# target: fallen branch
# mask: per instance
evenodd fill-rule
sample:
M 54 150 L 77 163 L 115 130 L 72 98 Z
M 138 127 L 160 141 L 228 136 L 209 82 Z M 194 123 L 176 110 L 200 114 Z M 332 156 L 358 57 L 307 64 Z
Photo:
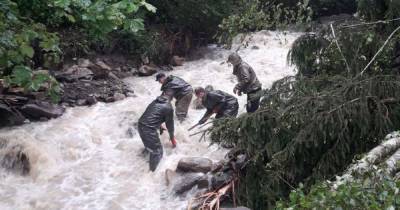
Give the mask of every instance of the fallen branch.
M 188 210 L 192 210 L 192 205 L 197 199 L 197 201 L 201 201 L 202 199 L 202 203 L 201 206 L 196 209 L 203 210 L 219 210 L 220 208 L 220 201 L 222 196 L 226 195 L 229 191 L 231 188 L 233 193 L 235 191 L 233 191 L 235 179 L 234 179 L 231 181 L 226 185 L 213 192 L 208 192 L 201 195 L 200 196 L 193 199 L 189 202 Z
M 334 39 L 335 43 L 336 44 L 341 55 L 345 63 L 347 71 L 348 71 L 349 74 L 350 72 L 350 68 L 346 59 L 341 49 L 337 39 L 335 33 L 334 29 L 333 24 L 330 24 L 330 25 Z
M 400 18 L 394 18 L 396 19 L 386 20 L 381 20 L 373 22 L 363 23 L 355 24 L 351 25 L 347 25 L 339 26 L 339 28 L 351 28 L 361 26 L 371 25 L 380 24 L 385 24 L 396 21 L 400 21 Z
M 362 76 L 363 74 L 370 66 L 375 60 L 378 56 L 383 50 L 388 43 L 391 39 L 396 33 L 399 29 L 400 31 L 400 26 L 394 30 L 387 39 L 383 45 L 378 51 L 367 65 L 360 74 Z
M 195 133 L 189 135 L 190 137 L 193 136 L 197 135 L 204 132 L 208 131 L 208 129 L 204 129 L 206 130 L 202 130 Z

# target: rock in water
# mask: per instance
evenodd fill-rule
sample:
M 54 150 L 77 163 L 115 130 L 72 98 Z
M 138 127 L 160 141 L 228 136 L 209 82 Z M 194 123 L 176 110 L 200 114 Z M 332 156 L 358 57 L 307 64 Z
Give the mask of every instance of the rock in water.
M 12 109 L 8 106 L 0 102 L 0 128 L 5 126 L 22 125 L 25 120 L 25 118 L 21 113 L 16 110 Z
M 212 160 L 208 159 L 209 158 L 195 157 L 185 157 L 187 158 L 182 158 L 178 163 L 177 169 L 178 171 L 189 172 L 199 172 L 206 173 L 210 171 L 211 171 L 213 164 Z
M 173 184 L 173 181 L 176 177 L 177 176 L 176 172 L 170 169 L 168 169 L 165 171 L 165 175 L 166 185 L 169 186 L 172 182 Z
M 24 153 L 23 148 L 21 145 L 17 145 L 9 146 L 8 144 L 9 142 L 5 139 L 0 139 L 0 166 L 8 170 L 18 174 L 25 175 L 29 173 L 31 167 L 28 156 Z
M 233 171 L 228 171 L 226 172 L 219 172 L 214 175 L 213 176 L 211 180 L 211 184 L 213 189 L 217 189 L 227 184 L 231 181 L 232 181 L 233 175 Z
M 29 117 L 33 119 L 37 120 L 43 117 L 49 118 L 56 118 L 60 116 L 64 113 L 65 109 L 65 108 L 62 107 L 57 105 L 51 104 L 47 102 L 37 102 L 34 104 L 28 104 L 24 105 L 21 109 L 24 114 Z
M 171 64 L 174 66 L 182 66 L 185 60 L 185 58 L 178 56 L 174 55 L 176 56 L 173 56 L 171 60 Z
M 153 67 L 148 65 L 144 65 L 140 67 L 138 71 L 139 76 L 150 76 L 156 73 L 157 72 L 157 68 L 155 67 Z
M 124 94 L 120 93 L 115 93 L 113 97 L 115 102 L 116 101 L 117 101 L 125 99 L 126 97 Z
M 173 186 L 173 191 L 177 194 L 181 194 L 191 189 L 195 186 L 197 185 L 199 188 L 203 188 L 208 187 L 208 178 L 206 175 L 199 173 L 187 173 L 189 174 L 184 174 L 174 183 L 176 183 L 174 187 Z

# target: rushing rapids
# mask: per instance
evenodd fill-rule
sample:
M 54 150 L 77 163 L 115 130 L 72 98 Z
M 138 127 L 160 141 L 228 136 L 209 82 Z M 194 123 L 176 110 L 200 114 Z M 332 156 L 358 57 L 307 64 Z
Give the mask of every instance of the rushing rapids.
M 185 209 L 191 193 L 184 197 L 175 196 L 165 184 L 164 174 L 166 169 L 175 169 L 180 158 L 190 156 L 203 156 L 216 161 L 224 157 L 226 150 L 219 148 L 215 145 L 210 146 L 208 141 L 199 141 L 199 136 L 190 137 L 187 129 L 201 118 L 204 110 L 189 109 L 189 119 L 182 123 L 175 121 L 178 148 L 172 149 L 166 133 L 160 137 L 164 148 L 164 156 L 155 172 L 151 173 L 146 159 L 141 156 L 143 145 L 135 127 L 137 121 L 146 107 L 160 93 L 160 84 L 155 81 L 153 77 L 136 77 L 126 79 L 126 83 L 130 85 L 137 95 L 118 102 L 108 104 L 100 103 L 90 107 L 80 107 L 68 109 L 62 117 L 46 122 L 31 123 L 18 127 L 8 128 L 0 130 L 0 187 L 0 209 L 146 209 L 150 210 L 165 209 Z M 241 57 L 253 67 L 264 88 L 268 88 L 276 80 L 295 73 L 286 63 L 286 56 L 291 44 L 299 34 L 262 31 L 249 36 L 245 40 L 247 47 L 240 46 L 239 36 L 232 49 L 237 50 Z M 231 93 L 236 80 L 232 74 L 232 67 L 225 62 L 230 51 L 213 46 L 198 50 L 202 57 L 194 61 L 187 62 L 173 71 L 167 73 L 181 77 L 194 86 L 192 87 L 211 85 L 215 88 Z M 245 113 L 246 95 L 239 98 L 239 113 Z M 21 165 L 13 163 L 22 159 L 26 161 Z M 17 160 L 9 160 L 15 156 Z M 11 170 L 14 166 L 17 170 Z

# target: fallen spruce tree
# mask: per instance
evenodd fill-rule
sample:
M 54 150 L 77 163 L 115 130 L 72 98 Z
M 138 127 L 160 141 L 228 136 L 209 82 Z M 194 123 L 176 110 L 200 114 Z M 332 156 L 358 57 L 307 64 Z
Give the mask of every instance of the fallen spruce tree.
M 386 136 L 381 144 L 370 151 L 360 160 L 351 165 L 342 176 L 338 176 L 335 181 L 325 181 L 313 185 L 309 191 L 304 189 L 300 184 L 299 188 L 291 192 L 288 201 L 282 200 L 277 203 L 276 209 L 346 209 L 396 209 L 400 208 L 400 161 L 400 132 L 394 132 Z
M 250 159 L 236 187 L 239 204 L 251 207 L 253 209 L 269 209 L 274 207 L 277 200 L 288 198 L 290 191 L 296 189 L 302 182 L 307 192 L 314 183 L 324 180 L 331 180 L 338 174 L 344 172 L 354 159 L 376 147 L 389 132 L 400 128 L 400 81 L 398 60 L 400 23 L 392 20 L 352 25 L 345 23 L 329 25 L 317 34 L 306 34 L 295 42 L 288 59 L 299 68 L 296 76 L 284 78 L 274 83 L 272 87 L 265 91 L 261 108 L 253 114 L 244 114 L 235 119 L 218 120 L 208 132 L 215 143 L 235 145 L 236 149 L 243 150 Z

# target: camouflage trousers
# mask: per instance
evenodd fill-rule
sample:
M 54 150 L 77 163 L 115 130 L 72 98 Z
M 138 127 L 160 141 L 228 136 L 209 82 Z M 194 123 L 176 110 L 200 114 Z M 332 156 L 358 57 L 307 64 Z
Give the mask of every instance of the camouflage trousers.
M 175 104 L 175 109 L 176 107 L 175 113 L 179 121 L 183 121 L 187 116 L 189 107 L 193 96 L 192 90 L 191 92 L 182 97 L 178 100 L 177 100 Z
M 259 108 L 261 96 L 262 94 L 262 90 L 260 89 L 255 91 L 254 91 L 247 94 L 247 99 L 246 110 L 248 113 L 252 113 L 256 111 Z
M 149 162 L 149 167 L 151 171 L 155 171 L 163 155 L 163 151 L 162 144 L 161 144 L 157 129 L 151 128 L 141 124 L 139 124 L 138 127 L 139 134 L 141 138 L 146 150 L 150 153 Z

